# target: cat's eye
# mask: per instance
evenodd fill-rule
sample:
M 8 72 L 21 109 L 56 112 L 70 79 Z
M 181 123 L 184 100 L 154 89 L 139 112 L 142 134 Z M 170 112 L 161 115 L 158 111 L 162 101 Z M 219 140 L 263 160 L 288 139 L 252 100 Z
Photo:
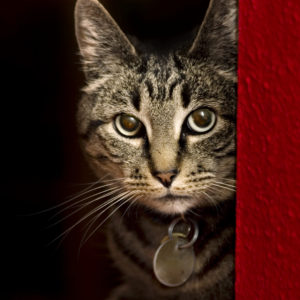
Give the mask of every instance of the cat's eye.
M 115 127 L 120 134 L 127 137 L 134 137 L 138 135 L 142 127 L 142 123 L 135 117 L 131 115 L 125 114 L 119 114 L 115 119 Z
M 205 133 L 211 130 L 214 126 L 216 122 L 216 116 L 214 112 L 211 109 L 207 108 L 199 108 L 191 113 L 188 118 L 187 121 L 188 128 L 193 132 L 201 134 L 201 133 Z

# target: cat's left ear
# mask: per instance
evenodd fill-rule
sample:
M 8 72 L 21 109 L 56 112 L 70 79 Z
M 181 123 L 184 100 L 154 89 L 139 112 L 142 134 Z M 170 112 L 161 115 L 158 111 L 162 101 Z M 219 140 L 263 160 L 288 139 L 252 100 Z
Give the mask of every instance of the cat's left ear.
M 77 0 L 75 11 L 75 25 L 76 35 L 84 65 L 86 75 L 93 74 L 93 70 L 101 70 L 102 73 L 110 73 L 117 70 L 122 65 L 130 63 L 136 59 L 136 50 L 114 20 L 102 5 L 96 0 Z
M 213 63 L 225 67 L 223 69 L 235 71 L 237 62 L 237 49 L 238 27 L 237 21 L 238 21 L 238 0 L 210 0 L 206 15 L 194 41 L 188 52 L 189 57 L 203 58 Z

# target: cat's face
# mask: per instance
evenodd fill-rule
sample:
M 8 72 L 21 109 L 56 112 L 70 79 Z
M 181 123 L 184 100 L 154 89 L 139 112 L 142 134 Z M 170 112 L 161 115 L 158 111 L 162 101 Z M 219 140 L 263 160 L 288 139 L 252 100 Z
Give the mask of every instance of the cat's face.
M 162 56 L 137 52 L 104 9 L 95 0 L 80 0 L 77 5 L 77 34 L 86 69 L 87 83 L 79 108 L 78 118 L 80 131 L 83 139 L 83 148 L 95 173 L 100 177 L 105 173 L 116 179 L 116 183 L 122 186 L 130 201 L 134 201 L 166 214 L 183 213 L 195 207 L 214 204 L 227 199 L 233 195 L 233 182 L 235 166 L 235 118 L 236 96 L 235 66 L 221 61 L 225 58 L 211 57 L 198 49 L 197 45 L 203 37 L 199 34 L 188 53 L 177 52 Z

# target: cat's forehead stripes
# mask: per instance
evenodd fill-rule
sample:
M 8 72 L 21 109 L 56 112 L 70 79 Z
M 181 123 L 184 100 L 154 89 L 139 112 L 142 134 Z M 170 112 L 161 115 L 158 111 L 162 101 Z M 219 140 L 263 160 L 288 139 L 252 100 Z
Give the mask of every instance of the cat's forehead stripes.
M 144 79 L 142 83 L 146 88 L 149 98 L 153 100 L 158 100 L 162 101 L 171 100 L 173 96 L 173 92 L 176 86 L 182 82 L 182 75 L 178 69 L 176 68 L 175 63 L 171 55 L 167 57 L 157 57 L 153 55 L 147 57 L 147 71 L 144 75 Z

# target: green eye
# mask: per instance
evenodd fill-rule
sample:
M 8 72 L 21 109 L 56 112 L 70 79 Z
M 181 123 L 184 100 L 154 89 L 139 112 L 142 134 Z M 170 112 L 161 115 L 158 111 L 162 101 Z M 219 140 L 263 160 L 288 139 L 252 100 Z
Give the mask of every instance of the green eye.
M 216 122 L 216 117 L 215 113 L 211 110 L 207 108 L 201 108 L 196 110 L 190 114 L 187 120 L 187 124 L 190 130 L 197 133 L 205 133 L 211 130 L 214 126 Z
M 118 132 L 122 135 L 129 137 L 133 137 L 137 135 L 139 133 L 142 126 L 142 124 L 138 119 L 131 115 L 125 114 L 121 114 L 117 116 L 115 120 L 115 126 Z

